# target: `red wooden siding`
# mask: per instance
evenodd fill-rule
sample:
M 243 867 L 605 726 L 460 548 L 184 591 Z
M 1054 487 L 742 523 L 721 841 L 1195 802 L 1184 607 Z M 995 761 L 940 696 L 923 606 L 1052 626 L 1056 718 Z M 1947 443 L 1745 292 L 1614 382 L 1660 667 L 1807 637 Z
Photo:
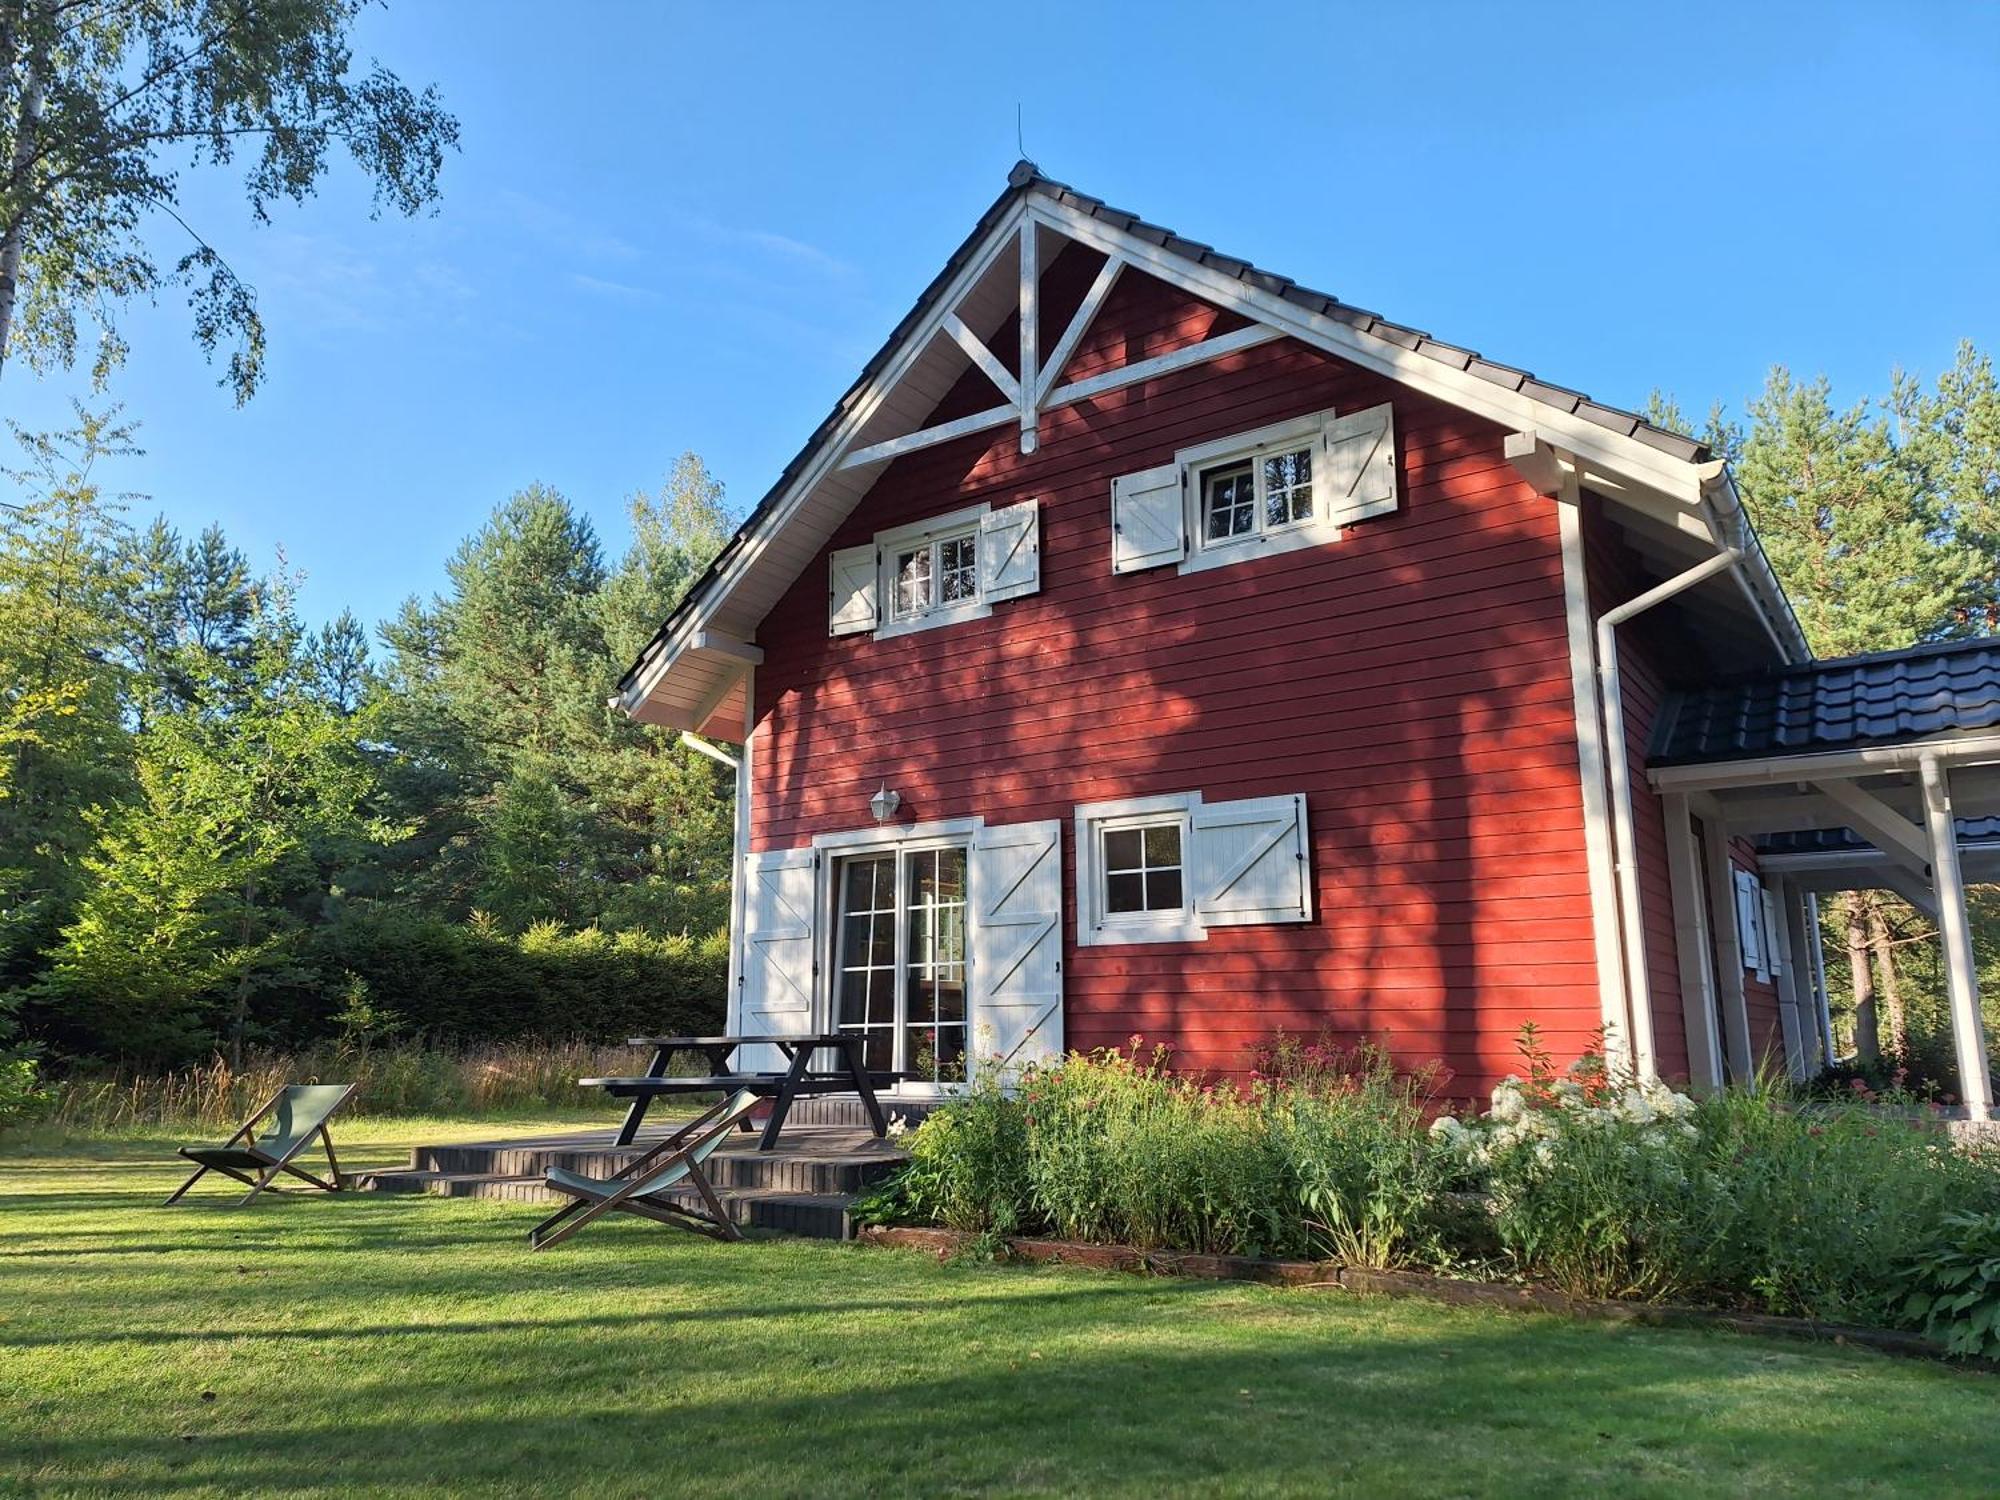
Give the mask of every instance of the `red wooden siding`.
M 1482 1093 L 1515 1065 L 1514 1032 L 1532 1018 L 1559 1053 L 1577 1052 L 1599 1022 L 1556 513 L 1503 462 L 1502 430 L 1287 339 L 1049 414 L 1038 454 L 1022 457 L 1011 429 L 939 446 L 895 462 L 830 545 L 862 544 L 877 531 L 974 503 L 1040 499 L 1042 591 L 997 605 L 992 618 L 889 639 L 827 637 L 826 562 L 810 567 L 759 629 L 753 847 L 784 847 L 868 823 L 867 798 L 883 781 L 901 793 L 907 822 L 980 815 L 989 822 L 1064 819 L 1066 1028 L 1070 1046 L 1122 1045 L 1131 1033 L 1172 1044 L 1181 1067 L 1241 1072 L 1253 1044 L 1281 1028 L 1384 1037 L 1405 1060 L 1445 1059 L 1459 1096 Z M 1173 567 L 1117 578 L 1110 571 L 1109 490 L 1113 476 L 1170 461 L 1177 449 L 1323 408 L 1355 409 L 1393 400 L 1403 487 L 1399 513 L 1355 527 L 1338 543 L 1182 577 Z M 1075 947 L 1073 809 L 1078 802 L 1196 790 L 1212 798 L 1303 792 L 1308 802 L 1318 908 L 1311 924 L 1220 929 L 1192 944 Z M 1068 372 L 1078 376 L 1234 326 L 1206 304 L 1128 269 Z M 1045 286 L 1048 348 L 1095 266 L 1064 259 Z M 949 397 L 938 417 L 993 403 L 976 381 Z

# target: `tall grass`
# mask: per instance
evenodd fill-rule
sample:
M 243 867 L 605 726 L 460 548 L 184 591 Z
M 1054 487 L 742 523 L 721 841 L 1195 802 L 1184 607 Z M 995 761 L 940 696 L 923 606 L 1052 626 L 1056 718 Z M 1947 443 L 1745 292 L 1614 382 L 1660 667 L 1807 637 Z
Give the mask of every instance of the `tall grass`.
M 292 1052 L 252 1051 L 239 1069 L 218 1057 L 205 1064 L 168 1072 L 120 1072 L 55 1081 L 42 1120 L 66 1129 L 87 1132 L 151 1126 L 226 1127 L 238 1123 L 286 1083 L 331 1082 L 359 1084 L 352 1109 L 374 1115 L 483 1115 L 603 1107 L 607 1101 L 602 1091 L 578 1088 L 578 1078 L 641 1072 L 647 1055 L 627 1047 L 572 1041 L 493 1043 L 451 1049 L 412 1042 L 358 1046 L 332 1044 Z

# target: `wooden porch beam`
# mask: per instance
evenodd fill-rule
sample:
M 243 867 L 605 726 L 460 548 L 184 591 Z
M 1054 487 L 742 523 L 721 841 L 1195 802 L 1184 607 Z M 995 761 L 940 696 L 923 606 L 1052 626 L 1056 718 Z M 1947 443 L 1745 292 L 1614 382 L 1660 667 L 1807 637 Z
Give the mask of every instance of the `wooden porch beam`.
M 1038 402 L 1045 400 L 1095 318 L 1127 262 L 1123 256 L 1114 252 L 1108 256 L 1073 317 L 1043 366 L 1037 379 L 1035 395 Z
M 1893 861 L 1920 879 L 1928 879 L 1930 852 L 1920 828 L 1874 794 L 1848 781 L 1830 779 L 1813 783 L 1817 790 L 1839 808 L 1852 828 L 1872 843 Z
M 1152 379 L 1270 342 L 1284 336 L 1279 330 L 1265 325 L 1253 325 L 1166 354 L 1143 360 L 1059 387 L 1051 393 L 1044 405 L 1051 408 L 1091 398 L 1136 383 Z
M 1717 1003 L 1710 957 L 1713 944 L 1708 912 L 1702 897 L 1703 877 L 1700 846 L 1694 836 L 1687 795 L 1670 795 L 1662 799 L 1684 1023 L 1691 1078 L 1699 1088 L 1720 1089 L 1725 1081 L 1722 1057 L 1722 1039 L 1716 1024 Z
M 852 451 L 841 460 L 839 467 L 844 470 L 886 461 L 902 455 L 1006 424 L 1016 418 L 1018 407 L 1012 403 L 880 442 Z
M 690 649 L 726 656 L 750 665 L 761 665 L 764 659 L 762 648 L 721 633 L 709 630 L 699 630 L 690 641 Z
M 956 313 L 945 314 L 943 329 L 1009 401 L 1018 404 L 1021 400 L 1022 386 L 987 346 Z

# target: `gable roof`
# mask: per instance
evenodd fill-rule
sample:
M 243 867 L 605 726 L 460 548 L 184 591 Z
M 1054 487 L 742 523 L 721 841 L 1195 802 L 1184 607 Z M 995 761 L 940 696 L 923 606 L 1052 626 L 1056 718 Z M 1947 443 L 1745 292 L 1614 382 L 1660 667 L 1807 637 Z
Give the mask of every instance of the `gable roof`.
M 1011 170 L 1005 188 L 704 573 L 698 578 L 621 680 L 614 703 L 636 715 L 701 731 L 718 714 L 747 726 L 747 691 L 724 683 L 710 692 L 701 677 L 672 704 L 648 701 L 669 667 L 683 657 L 706 661 L 724 678 L 739 676 L 756 622 L 881 473 L 881 461 L 842 475 L 830 463 L 880 427 L 901 380 L 953 307 L 1005 311 L 992 289 L 994 254 L 1012 238 L 1051 232 L 1115 255 L 1212 301 L 1234 303 L 1249 316 L 1453 404 L 1535 432 L 1591 470 L 1590 488 L 1627 507 L 1662 501 L 1646 525 L 1674 551 L 1691 543 L 1745 545 L 1751 576 L 1738 581 L 1762 628 L 1788 660 L 1808 655 L 1796 622 L 1749 529 L 1727 474 L 1700 441 L 1363 309 L 1158 226 L 1047 177 L 1025 159 Z M 767 549 L 778 553 L 766 571 L 782 582 L 755 588 L 720 632 L 707 632 Z M 919 426 L 935 400 L 918 384 L 919 404 L 905 403 L 903 421 Z M 805 500 L 828 500 L 810 522 L 802 521 Z M 800 528 L 795 547 L 772 546 L 788 528 Z

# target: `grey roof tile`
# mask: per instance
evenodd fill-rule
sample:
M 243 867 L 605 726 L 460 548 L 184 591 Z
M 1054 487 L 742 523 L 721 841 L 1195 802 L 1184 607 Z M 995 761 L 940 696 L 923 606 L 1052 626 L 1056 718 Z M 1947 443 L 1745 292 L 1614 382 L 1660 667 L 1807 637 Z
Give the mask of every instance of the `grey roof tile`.
M 1670 694 L 1656 722 L 1651 751 L 1652 764 L 1661 766 L 1821 752 L 1938 738 L 2000 729 L 2000 639 L 1977 639 L 1821 662 L 1721 680 Z

